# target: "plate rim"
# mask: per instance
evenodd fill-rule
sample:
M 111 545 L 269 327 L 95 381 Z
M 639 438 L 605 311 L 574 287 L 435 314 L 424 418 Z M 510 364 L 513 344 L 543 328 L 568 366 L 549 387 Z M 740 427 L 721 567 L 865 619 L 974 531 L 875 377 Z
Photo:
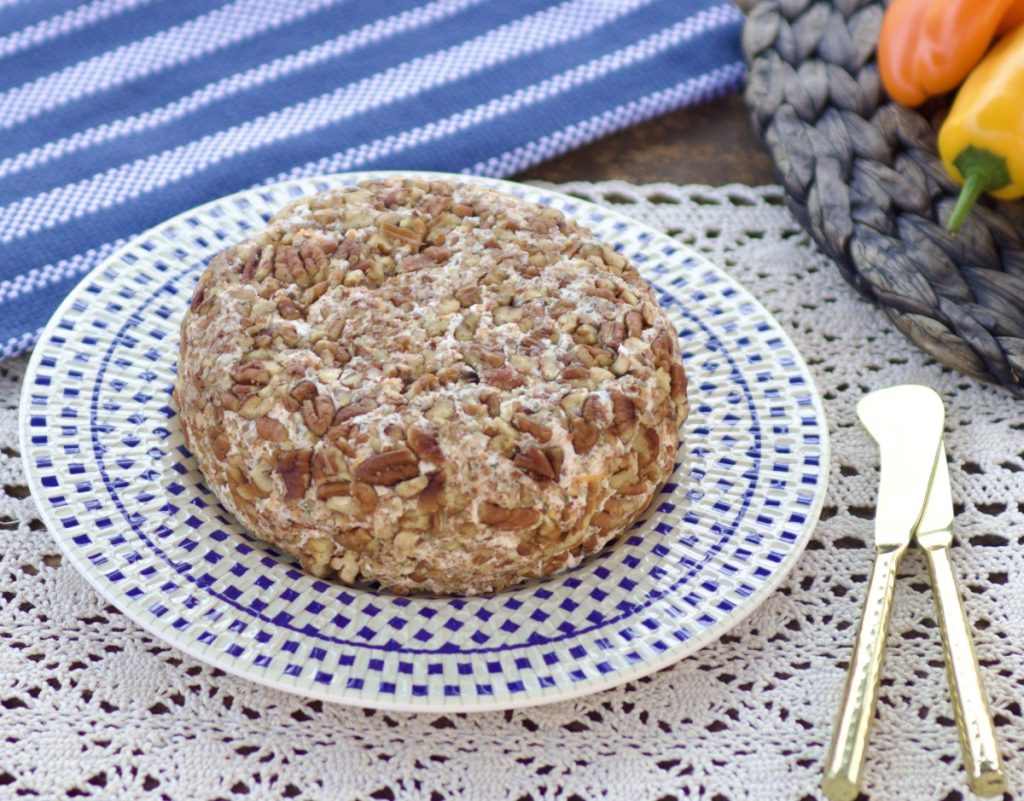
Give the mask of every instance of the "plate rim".
M 299 177 L 257 185 L 201 203 L 134 235 L 81 278 L 60 303 L 40 333 L 27 366 L 19 396 L 18 427 L 22 465 L 35 507 L 50 535 L 76 570 L 99 595 L 157 640 L 191 656 L 207 666 L 290 695 L 354 707 L 409 713 L 491 712 L 525 708 L 559 702 L 596 694 L 649 676 L 697 653 L 743 623 L 770 598 L 798 564 L 820 519 L 829 484 L 831 465 L 830 431 L 823 401 L 810 367 L 780 322 L 745 286 L 701 252 L 616 209 L 543 186 L 483 176 L 422 170 L 368 170 Z M 543 688 L 521 698 L 438 702 L 428 696 L 422 701 L 393 701 L 377 698 L 367 699 L 345 688 L 322 692 L 314 686 L 299 687 L 272 676 L 245 670 L 237 663 L 211 660 L 203 650 L 193 646 L 191 641 L 172 639 L 118 595 L 112 592 L 59 534 L 55 513 L 35 500 L 41 488 L 36 466 L 30 456 L 30 412 L 31 378 L 37 372 L 43 351 L 39 346 L 57 328 L 61 317 L 74 303 L 83 287 L 142 240 L 162 229 L 231 199 L 302 181 L 348 182 L 400 176 L 405 177 L 477 182 L 509 192 L 522 187 L 621 218 L 651 237 L 669 240 L 677 248 L 719 274 L 742 292 L 746 300 L 768 319 L 793 356 L 801 373 L 806 377 L 812 407 L 820 424 L 821 476 L 799 538 L 791 546 L 788 558 L 735 609 L 727 614 L 717 626 L 707 628 L 654 658 L 578 686 Z

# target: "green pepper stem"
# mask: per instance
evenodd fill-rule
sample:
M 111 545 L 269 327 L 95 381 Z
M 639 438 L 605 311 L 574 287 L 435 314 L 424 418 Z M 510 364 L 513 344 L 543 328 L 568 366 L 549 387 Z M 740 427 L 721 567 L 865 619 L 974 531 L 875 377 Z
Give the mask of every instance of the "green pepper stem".
M 952 162 L 961 174 L 964 180 L 964 184 L 947 226 L 948 231 L 955 234 L 960 230 L 968 214 L 983 192 L 997 190 L 1009 185 L 1011 178 L 1005 158 L 989 150 L 968 145 Z
M 988 183 L 985 174 L 979 171 L 972 171 L 964 177 L 967 177 L 959 195 L 957 202 L 947 225 L 947 231 L 954 234 L 962 228 L 968 214 L 987 187 Z

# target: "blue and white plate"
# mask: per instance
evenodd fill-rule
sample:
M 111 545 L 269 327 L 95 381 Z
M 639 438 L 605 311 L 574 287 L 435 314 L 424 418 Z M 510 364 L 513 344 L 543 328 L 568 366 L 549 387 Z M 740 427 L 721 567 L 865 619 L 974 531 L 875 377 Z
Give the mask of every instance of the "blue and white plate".
M 206 486 L 182 438 L 171 401 L 180 321 L 195 283 L 212 254 L 262 227 L 273 212 L 295 197 L 373 176 L 361 173 L 291 181 L 235 194 L 187 212 L 135 239 L 83 280 L 50 321 L 35 350 L 25 382 L 21 410 L 21 444 L 29 483 L 42 516 L 68 558 L 101 594 L 152 634 L 211 665 L 267 685 L 326 700 L 389 709 L 463 711 L 528 706 L 591 693 L 653 672 L 712 642 L 754 610 L 783 579 L 798 558 L 817 520 L 825 492 L 828 463 L 827 429 L 823 409 L 806 366 L 780 326 L 748 293 L 698 253 L 615 212 L 550 191 L 500 181 L 485 182 L 533 201 L 557 207 L 623 251 L 654 286 L 679 333 L 690 384 L 691 408 L 674 476 L 627 535 L 571 572 L 498 595 L 468 599 L 403 597 L 342 586 L 305 575 L 293 561 L 247 535 Z

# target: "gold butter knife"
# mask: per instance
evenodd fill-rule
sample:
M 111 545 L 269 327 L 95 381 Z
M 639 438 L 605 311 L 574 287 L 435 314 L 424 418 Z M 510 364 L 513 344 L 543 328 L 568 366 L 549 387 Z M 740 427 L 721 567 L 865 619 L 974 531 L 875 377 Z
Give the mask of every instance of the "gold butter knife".
M 906 385 L 873 392 L 858 403 L 857 414 L 881 450 L 881 473 L 876 514 L 876 558 L 869 582 L 868 594 L 821 788 L 832 801 L 852 801 L 858 794 L 871 723 L 874 715 L 897 566 L 913 534 L 928 557 L 955 711 L 970 787 L 979 795 L 995 795 L 1006 789 L 1001 760 L 964 610 L 947 551 L 952 539 L 953 508 L 942 436 L 944 413 L 940 397 L 928 387 Z
M 940 444 L 933 480 L 923 513 L 915 534 L 916 543 L 924 550 L 928 562 L 953 704 L 969 786 L 978 795 L 989 796 L 1002 794 L 1006 788 L 1001 757 L 965 610 L 950 559 L 954 514 L 945 448 Z
M 873 392 L 861 400 L 857 407 L 858 417 L 879 446 L 881 453 L 881 474 L 875 520 L 876 556 L 869 580 L 867 594 L 831 746 L 826 762 L 822 790 L 832 801 L 853 801 L 858 794 L 871 725 L 874 715 L 898 563 L 910 542 L 925 503 L 941 441 L 944 421 L 944 410 L 938 395 L 924 387 L 907 385 Z

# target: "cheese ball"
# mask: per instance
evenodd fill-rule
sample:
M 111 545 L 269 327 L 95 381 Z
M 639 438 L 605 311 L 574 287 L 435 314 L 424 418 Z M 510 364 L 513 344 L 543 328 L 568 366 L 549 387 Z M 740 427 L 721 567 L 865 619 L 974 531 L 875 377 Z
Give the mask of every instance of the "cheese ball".
M 476 183 L 393 178 L 363 183 L 296 200 L 274 216 L 264 230 L 216 256 L 201 276 L 182 324 L 176 398 L 182 430 L 204 476 L 222 502 L 253 535 L 298 558 L 309 573 L 351 584 L 368 579 L 395 593 L 472 594 L 491 592 L 571 567 L 621 533 L 636 519 L 671 473 L 681 425 L 687 414 L 686 380 L 675 331 L 637 270 L 620 254 L 558 211 Z

